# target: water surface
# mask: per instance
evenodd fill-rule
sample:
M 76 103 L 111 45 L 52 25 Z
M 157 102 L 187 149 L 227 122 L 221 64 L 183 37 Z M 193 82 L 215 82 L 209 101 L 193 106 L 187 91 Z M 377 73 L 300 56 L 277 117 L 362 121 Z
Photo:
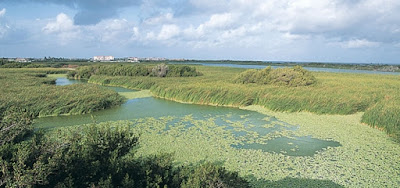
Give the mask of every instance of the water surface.
M 361 70 L 345 69 L 329 68 L 309 67 L 302 67 L 305 69 L 310 71 L 319 72 L 324 72 L 343 73 L 350 73 L 369 74 L 377 74 L 396 75 L 400 75 L 400 72 L 389 72 L 377 71 Z M 247 69 L 263 69 L 269 66 L 267 65 L 250 65 L 230 64 L 223 64 L 205 63 L 197 62 L 199 63 L 193 62 L 195 63 L 183 63 L 186 64 L 201 65 L 205 66 L 224 67 L 242 68 Z M 270 66 L 273 68 L 282 68 L 287 67 L 289 66 Z
M 43 128 L 47 129 L 51 128 L 69 126 L 75 126 L 84 124 L 123 120 L 134 120 L 142 118 L 155 118 L 170 117 L 165 130 L 167 130 L 178 124 L 184 123 L 186 128 L 194 126 L 193 121 L 211 121 L 219 126 L 223 126 L 225 130 L 231 132 L 237 140 L 242 140 L 244 144 L 232 145 L 232 147 L 240 149 L 260 149 L 266 152 L 281 153 L 285 155 L 298 156 L 311 156 L 327 147 L 335 147 L 341 145 L 337 142 L 317 139 L 310 136 L 306 137 L 297 137 L 292 135 L 299 127 L 279 120 L 273 117 L 256 112 L 235 108 L 188 104 L 184 104 L 157 98 L 149 97 L 145 98 L 130 99 L 120 106 L 109 109 L 98 111 L 90 114 L 48 117 L 39 118 L 35 120 L 34 125 L 37 128 Z M 63 85 L 82 83 L 78 81 L 58 78 L 56 84 L 61 86 Z M 107 87 L 118 92 L 136 92 L 133 90 L 117 87 Z M 266 140 L 261 143 L 254 143 L 254 140 L 262 140 Z

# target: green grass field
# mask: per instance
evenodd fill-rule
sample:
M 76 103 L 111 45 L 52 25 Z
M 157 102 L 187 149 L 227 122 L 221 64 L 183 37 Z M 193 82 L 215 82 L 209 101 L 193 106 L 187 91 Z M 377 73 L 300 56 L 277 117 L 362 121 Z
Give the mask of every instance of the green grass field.
M 317 80 L 316 84 L 310 86 L 298 87 L 288 87 L 268 85 L 248 84 L 238 84 L 233 81 L 236 76 L 246 70 L 232 68 L 216 67 L 196 66 L 197 70 L 205 75 L 204 76 L 185 78 L 163 78 L 141 77 L 115 77 L 95 75 L 90 78 L 88 82 L 99 84 L 108 84 L 137 89 L 150 89 L 153 94 L 158 97 L 177 101 L 211 105 L 238 106 L 259 105 L 271 110 L 293 112 L 305 111 L 320 114 L 353 114 L 359 112 L 365 112 L 361 120 L 363 122 L 374 127 L 379 127 L 387 131 L 389 135 L 393 135 L 399 139 L 398 135 L 400 116 L 399 110 L 400 108 L 400 76 L 390 75 L 360 74 L 315 72 L 313 73 Z
M 0 86 L 0 95 L 0 112 L 2 113 L 11 107 L 15 107 L 26 110 L 33 118 L 37 117 L 67 114 L 78 114 L 89 113 L 94 111 L 103 109 L 122 104 L 124 98 L 113 91 L 94 85 L 84 85 L 80 84 L 65 86 L 55 86 L 55 78 L 51 76 L 47 77 L 46 73 L 65 73 L 67 70 L 59 69 L 48 69 L 0 69 Z

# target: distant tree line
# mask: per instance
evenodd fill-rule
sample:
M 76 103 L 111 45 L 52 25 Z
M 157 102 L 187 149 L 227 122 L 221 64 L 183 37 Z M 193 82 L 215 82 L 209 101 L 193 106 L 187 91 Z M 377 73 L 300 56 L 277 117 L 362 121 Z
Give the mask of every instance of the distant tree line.
M 61 62 L 55 63 L 56 62 L 48 63 L 37 63 L 25 62 L 23 63 L 19 62 L 9 61 L 7 59 L 3 58 L 4 59 L 0 59 L 0 68 L 44 68 L 48 67 L 55 68 L 59 68 L 69 65 L 66 63 Z
M 172 65 L 160 64 L 152 67 L 145 65 L 131 65 L 115 64 L 113 65 L 98 65 L 86 66 L 80 67 L 74 71 L 69 71 L 68 77 L 78 79 L 89 79 L 93 75 L 97 75 L 120 76 L 140 76 L 161 77 L 193 77 L 203 75 L 199 72 L 197 72 L 195 67 L 184 66 L 176 65 L 178 66 Z

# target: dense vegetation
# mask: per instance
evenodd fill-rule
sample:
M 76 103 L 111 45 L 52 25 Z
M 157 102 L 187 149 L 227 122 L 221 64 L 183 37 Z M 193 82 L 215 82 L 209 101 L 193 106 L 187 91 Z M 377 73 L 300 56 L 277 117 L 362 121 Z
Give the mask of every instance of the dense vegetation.
M 130 128 L 130 124 L 114 126 L 108 124 L 98 125 L 90 125 L 48 132 L 37 131 L 33 133 L 32 119 L 38 116 L 55 115 L 69 113 L 85 113 L 120 104 L 123 100 L 117 93 L 97 86 L 80 84 L 68 86 L 54 86 L 54 79 L 46 77 L 46 72 L 58 72 L 51 69 L 19 70 L 9 69 L 1 71 L 0 83 L 2 84 L 0 106 L 0 187 L 214 187 L 249 187 L 249 183 L 234 172 L 227 171 L 224 167 L 211 163 L 202 163 L 184 166 L 174 165 L 172 155 L 159 154 L 143 157 L 136 157 L 135 153 L 138 148 L 138 136 Z
M 247 181 L 222 167 L 209 163 L 183 167 L 174 165 L 171 155 L 157 155 L 138 158 L 134 156 L 138 143 L 138 137 L 130 130 L 129 125 L 112 127 L 108 124 L 101 125 L 89 125 L 71 129 L 44 134 L 40 132 L 35 133 L 30 140 L 19 142 L 9 141 L 0 145 L 0 163 L 2 171 L 0 171 L 0 187 L 117 187 L 249 187 Z
M 156 96 L 173 100 L 202 104 L 236 106 L 256 105 L 260 105 L 272 110 L 294 112 L 303 111 L 307 111 L 319 114 L 352 114 L 358 112 L 365 112 L 362 121 L 370 125 L 382 127 L 391 135 L 400 140 L 394 132 L 400 128 L 399 124 L 400 114 L 397 112 L 400 107 L 396 96 L 400 96 L 399 76 L 385 75 L 355 74 L 337 73 L 329 73 L 317 72 L 313 73 L 318 82 L 307 87 L 283 87 L 272 85 L 244 84 L 233 83 L 232 78 L 244 71 L 243 69 L 209 67 L 198 66 L 197 69 L 204 73 L 204 76 L 187 78 L 170 78 L 164 79 L 148 77 L 115 77 L 99 75 L 92 76 L 89 80 L 89 82 L 101 84 L 107 84 L 129 88 L 146 89 L 150 89 Z
M 385 97 L 367 110 L 363 116 L 361 121 L 367 124 L 384 130 L 390 135 L 397 139 L 400 143 L 400 95 L 386 95 Z
M 51 72 L 53 73 L 61 71 L 56 69 L 36 69 L 31 71 L 26 69 L 0 69 L 1 76 L 0 81 L 1 86 L 0 91 L 0 112 L 6 111 L 14 107 L 18 107 L 26 111 L 33 118 L 40 116 L 44 116 L 66 114 L 78 114 L 89 113 L 93 111 L 109 108 L 113 106 L 119 105 L 125 100 L 115 92 L 95 85 L 85 85 L 55 86 L 55 79 L 46 77 L 46 73 Z
M 201 73 L 197 72 L 195 67 L 167 65 L 163 64 L 157 65 L 153 67 L 144 65 L 131 65 L 115 64 L 113 65 L 96 65 L 79 67 L 76 71 L 70 71 L 68 76 L 71 78 L 80 79 L 89 79 L 93 75 L 97 75 L 120 76 L 141 76 L 162 77 L 193 77 L 201 75 Z
M 235 82 L 245 84 L 250 83 L 265 84 L 269 84 L 281 86 L 297 87 L 298 86 L 307 86 L 316 83 L 316 79 L 311 73 L 311 72 L 304 69 L 300 66 L 296 66 L 292 68 L 281 68 L 273 69 L 270 67 L 260 70 L 250 69 L 245 71 L 241 73 L 235 78 Z
M 55 68 L 60 68 L 64 66 L 65 66 L 69 65 L 65 63 L 53 63 L 55 62 L 47 63 L 39 63 L 23 62 L 25 63 L 9 61 L 4 59 L 0 59 L 0 68 L 44 68 L 48 67 Z

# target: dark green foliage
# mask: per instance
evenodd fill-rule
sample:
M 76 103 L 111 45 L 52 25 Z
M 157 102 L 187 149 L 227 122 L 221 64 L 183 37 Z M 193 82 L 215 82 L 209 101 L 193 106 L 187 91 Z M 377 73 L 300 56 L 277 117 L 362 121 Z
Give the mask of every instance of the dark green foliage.
M 296 66 L 292 68 L 283 68 L 271 69 L 271 66 L 261 70 L 256 70 L 252 69 L 245 71 L 240 74 L 235 78 L 235 82 L 244 84 L 248 83 L 267 84 L 282 86 L 296 87 L 301 86 L 307 86 L 316 83 L 315 77 L 308 71 L 304 69 L 300 66 Z
M 150 72 L 149 68 L 146 67 L 141 65 L 126 65 L 117 64 L 113 65 L 101 65 L 87 66 L 79 67 L 76 71 L 69 73 L 69 77 L 72 77 L 76 79 L 88 79 L 93 75 L 99 75 L 120 76 L 147 76 L 151 73 Z
M 8 63 L 3 63 L 3 65 L 0 65 L 0 68 L 38 68 L 51 67 L 50 65 L 29 63 L 12 62 L 6 62 Z
M 166 77 L 194 77 L 203 75 L 199 72 L 197 72 L 195 67 L 183 66 L 175 66 L 169 65 Z
M 341 185 L 334 182 L 330 180 L 310 179 L 300 178 L 293 178 L 287 177 L 277 181 L 261 180 L 256 180 L 254 177 L 250 178 L 255 180 L 254 187 L 278 188 L 290 188 L 294 187 L 309 188 L 343 188 L 345 187 Z
M 56 68 L 60 68 L 68 64 L 66 63 L 61 63 L 63 62 L 57 63 L 53 62 L 39 63 L 25 62 L 27 63 L 9 61 L 6 59 L 0 59 L 0 68 L 42 68 L 49 67 Z
M 93 75 L 121 76 L 142 76 L 163 77 L 192 77 L 202 75 L 198 72 L 196 72 L 196 69 L 191 67 L 185 66 L 173 66 L 162 64 L 158 65 L 154 67 L 150 67 L 145 65 L 128 65 L 117 64 L 113 65 L 100 65 L 86 66 L 80 67 L 75 71 L 71 71 L 67 74 L 69 78 L 80 79 L 89 79 Z
M 4 58 L 0 58 L 0 66 L 1 66 L 8 63 L 8 60 Z
M 248 182 L 244 179 L 238 176 L 237 172 L 231 172 L 227 171 L 224 167 L 214 164 L 207 162 L 194 167 L 184 169 L 181 173 L 185 175 L 185 179 L 181 185 L 181 187 L 188 188 L 228 188 L 232 187 L 245 188 L 250 187 Z
M 1 179 L 4 184 L 8 187 L 31 187 L 34 185 L 46 184 L 47 182 L 46 177 L 52 172 L 52 168 L 57 164 L 51 162 L 53 158 L 57 148 L 61 147 L 54 143 L 48 142 L 42 133 L 38 132 L 28 141 L 26 141 L 13 145 L 8 143 L 8 144 L 1 146 L 2 153 L 0 158 L 2 171 L 1 175 Z M 9 154 L 4 156 L 4 153 Z
M 138 138 L 130 131 L 129 126 L 120 126 L 112 128 L 107 125 L 95 126 L 97 125 L 88 125 L 80 129 L 74 130 L 67 134 L 62 134 L 56 135 L 59 137 L 58 141 L 63 145 L 54 156 L 60 156 L 60 158 L 54 158 L 57 164 L 54 168 L 52 174 L 47 177 L 49 184 L 45 186 L 53 187 L 62 185 L 66 186 L 71 185 L 75 187 L 88 187 L 93 184 L 94 185 L 107 184 L 117 180 L 120 172 L 124 166 L 124 160 L 123 156 L 127 155 L 131 149 L 137 145 Z M 120 177 L 119 180 L 122 181 L 123 177 Z
M 139 139 L 130 129 L 129 124 L 114 126 L 107 124 L 88 125 L 61 131 L 54 131 L 45 135 L 38 131 L 30 140 L 21 142 L 15 145 L 7 144 L 0 147 L 1 181 L 0 186 L 17 187 L 135 187 L 248 187 L 248 182 L 234 173 L 227 171 L 223 167 L 208 163 L 198 165 L 182 167 L 173 165 L 173 155 L 167 154 L 135 158 L 134 154 Z
M 1 110 L 0 111 L 0 146 L 5 144 L 8 143 L 15 143 L 21 141 L 24 137 L 30 133 L 32 129 L 31 124 L 32 117 L 29 114 L 26 110 L 20 108 L 14 107 L 9 107 L 9 108 Z

